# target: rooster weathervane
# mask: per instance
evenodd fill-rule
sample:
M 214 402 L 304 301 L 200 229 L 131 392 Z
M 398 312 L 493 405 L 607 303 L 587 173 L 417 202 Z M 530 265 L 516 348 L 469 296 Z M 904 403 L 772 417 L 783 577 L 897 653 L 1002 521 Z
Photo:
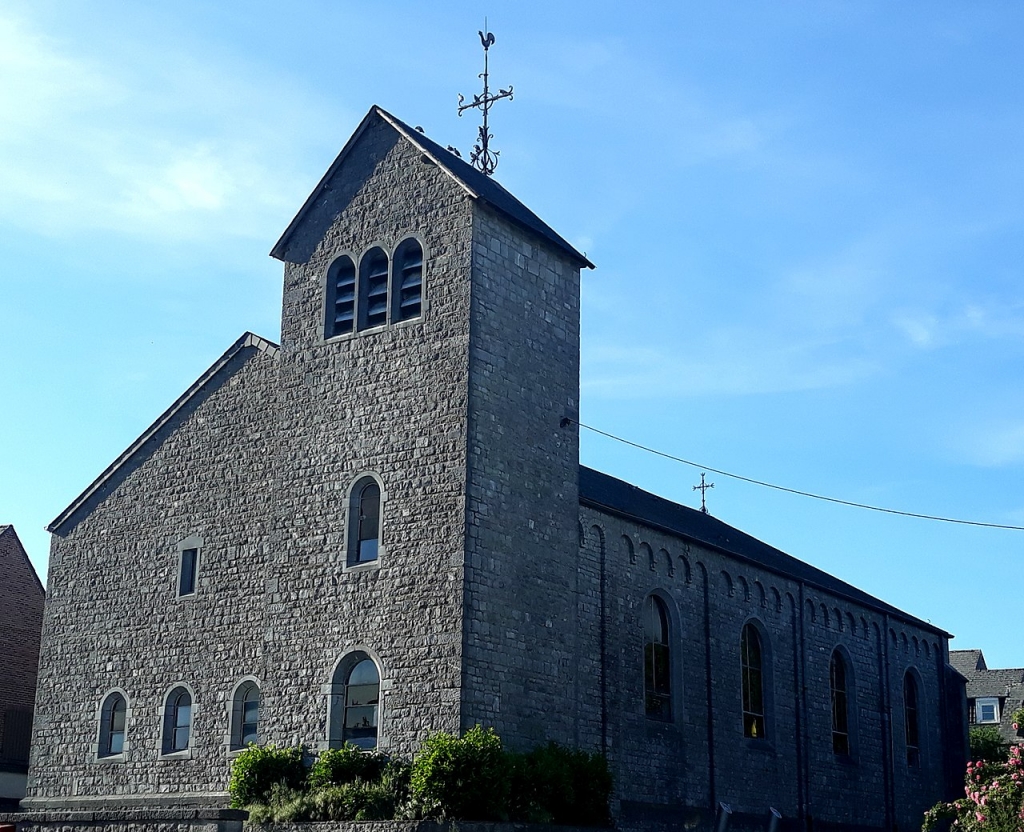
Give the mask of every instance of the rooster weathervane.
M 506 89 L 500 89 L 498 93 L 493 95 L 489 92 L 488 73 L 488 53 L 490 46 L 495 43 L 495 37 L 491 32 L 480 31 L 479 36 L 484 50 L 485 64 L 483 73 L 478 76 L 483 79 L 483 92 L 474 96 L 472 101 L 468 103 L 463 95 L 459 94 L 458 114 L 460 118 L 466 110 L 473 108 L 481 109 L 483 116 L 483 122 L 478 132 L 478 140 L 471 153 L 470 162 L 486 176 L 491 176 L 496 168 L 500 152 L 489 150 L 489 140 L 494 137 L 489 133 L 488 120 L 489 109 L 495 102 L 504 98 L 513 99 L 513 89 L 511 85 Z

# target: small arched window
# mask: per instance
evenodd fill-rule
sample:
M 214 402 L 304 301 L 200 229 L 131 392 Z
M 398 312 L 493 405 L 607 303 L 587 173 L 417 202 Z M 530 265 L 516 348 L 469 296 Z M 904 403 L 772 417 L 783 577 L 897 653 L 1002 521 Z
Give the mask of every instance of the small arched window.
M 380 676 L 375 662 L 366 653 L 358 652 L 348 657 L 338 667 L 334 675 L 331 706 L 329 745 L 333 748 L 339 748 L 347 742 L 363 749 L 377 748 L 380 695 Z
M 903 687 L 906 757 L 908 766 L 917 766 L 920 762 L 919 731 L 919 712 L 918 689 L 916 680 L 911 672 L 907 671 L 904 677 Z
M 389 269 L 388 258 L 381 248 L 373 248 L 363 256 L 360 265 L 358 295 L 358 330 L 379 326 L 387 323 L 388 307 L 388 273 Z
M 645 712 L 649 718 L 667 721 L 672 719 L 671 698 L 671 665 L 669 620 L 664 602 L 652 594 L 645 600 L 644 615 L 644 624 Z
M 832 741 L 833 753 L 839 755 L 850 755 L 849 705 L 847 673 L 846 662 L 837 649 L 832 654 L 830 665 L 830 683 L 832 726 Z
M 258 741 L 259 712 L 260 708 L 260 690 L 257 684 L 250 680 L 243 683 L 236 688 L 232 705 L 231 738 L 231 750 L 238 750 Z
M 766 735 L 763 654 L 760 635 L 754 626 L 749 623 L 743 626 L 741 634 L 741 668 L 743 732 L 745 737 L 756 739 L 764 739 Z
M 364 477 L 357 482 L 352 491 L 349 514 L 349 539 L 348 566 L 376 561 L 379 553 L 381 492 L 379 484 L 371 477 Z
M 326 291 L 325 318 L 325 338 L 351 333 L 354 325 L 356 272 L 352 258 L 343 255 L 333 262 L 328 271 Z
M 180 686 L 173 689 L 168 695 L 165 701 L 162 749 L 164 754 L 170 754 L 184 751 L 189 748 L 192 719 L 192 698 L 190 692 L 185 688 Z
M 392 302 L 393 306 L 391 320 L 395 322 L 417 317 L 421 314 L 422 303 L 423 261 L 422 248 L 416 239 L 407 239 L 401 243 L 396 252 L 393 268 Z
M 113 692 L 104 700 L 101 710 L 100 732 L 97 756 L 102 758 L 117 756 L 124 753 L 127 716 L 127 703 L 124 696 L 117 692 Z

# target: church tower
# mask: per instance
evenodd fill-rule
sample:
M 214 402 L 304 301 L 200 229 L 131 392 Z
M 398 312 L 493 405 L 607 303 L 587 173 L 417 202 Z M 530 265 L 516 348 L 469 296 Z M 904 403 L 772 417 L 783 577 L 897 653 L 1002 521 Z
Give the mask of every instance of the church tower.
M 380 673 L 379 747 L 408 754 L 427 731 L 491 724 L 512 744 L 574 739 L 575 702 L 563 673 L 574 648 L 573 616 L 578 530 L 578 436 L 575 421 L 579 391 L 579 271 L 588 261 L 499 185 L 376 106 L 372 109 L 271 252 L 285 263 L 280 373 L 275 535 L 271 582 L 277 599 L 266 615 L 264 710 L 279 741 L 302 738 L 328 714 L 327 742 L 357 738 L 358 706 L 344 700 L 357 664 L 370 658 Z M 333 680 L 311 695 L 304 685 L 325 677 Z

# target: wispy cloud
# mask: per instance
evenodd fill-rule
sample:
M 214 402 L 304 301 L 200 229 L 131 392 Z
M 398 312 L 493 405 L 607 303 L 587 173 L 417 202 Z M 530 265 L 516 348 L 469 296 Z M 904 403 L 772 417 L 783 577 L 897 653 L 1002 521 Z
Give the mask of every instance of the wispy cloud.
M 820 341 L 785 338 L 776 333 L 752 329 L 722 329 L 697 344 L 629 347 L 603 345 L 587 345 L 581 384 L 586 393 L 607 398 L 635 399 L 713 395 L 752 395 L 829 388 L 853 383 L 877 372 L 878 367 L 872 358 L 853 351 L 848 354 L 842 345 Z
M 961 436 L 960 443 L 972 463 L 980 466 L 996 468 L 1016 465 L 1024 462 L 1024 421 L 1008 421 L 986 424 L 983 419 L 973 424 L 968 434 Z
M 0 16 L 0 109 L 6 115 L 0 123 L 0 156 L 8 161 L 0 169 L 0 215 L 8 223 L 56 235 L 96 230 L 134 235 L 154 235 L 166 241 L 230 235 L 264 239 L 303 195 L 296 192 L 295 166 L 282 163 L 281 147 L 296 140 L 292 125 L 303 123 L 314 128 L 323 120 L 322 110 L 293 89 L 284 94 L 279 81 L 266 81 L 254 67 L 240 67 L 213 54 L 203 64 L 177 51 L 173 44 L 147 44 L 152 48 L 98 56 L 85 53 L 77 44 L 42 35 L 29 20 Z M 166 65 L 181 69 L 167 74 Z

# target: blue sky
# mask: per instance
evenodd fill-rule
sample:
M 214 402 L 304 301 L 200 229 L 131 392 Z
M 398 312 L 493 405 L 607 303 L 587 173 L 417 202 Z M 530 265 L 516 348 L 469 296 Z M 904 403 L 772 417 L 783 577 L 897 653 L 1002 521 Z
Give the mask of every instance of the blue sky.
M 1020 289 L 1024 260 L 1024 7 L 1014 3 L 448 3 L 222 3 L 127 4 L 102 0 L 4 0 L 0 5 L 0 377 L 0 522 L 14 523 L 38 569 L 45 573 L 48 523 L 245 330 L 278 338 L 281 268 L 267 253 L 370 105 L 379 104 L 440 142 L 470 149 L 477 121 L 456 116 L 457 95 L 477 92 L 483 14 L 498 40 L 491 53 L 492 81 L 516 92 L 492 111 L 494 145 L 502 152 L 496 178 L 595 261 L 583 284 L 582 421 L 704 465 L 803 490 L 909 511 L 1024 526 L 1024 298 Z M 911 520 L 811 501 L 713 475 L 708 508 L 718 517 L 958 635 L 953 647 L 981 647 L 993 666 L 1024 666 L 1018 627 L 1024 533 Z M 693 506 L 700 470 L 658 459 L 583 431 L 583 462 Z

